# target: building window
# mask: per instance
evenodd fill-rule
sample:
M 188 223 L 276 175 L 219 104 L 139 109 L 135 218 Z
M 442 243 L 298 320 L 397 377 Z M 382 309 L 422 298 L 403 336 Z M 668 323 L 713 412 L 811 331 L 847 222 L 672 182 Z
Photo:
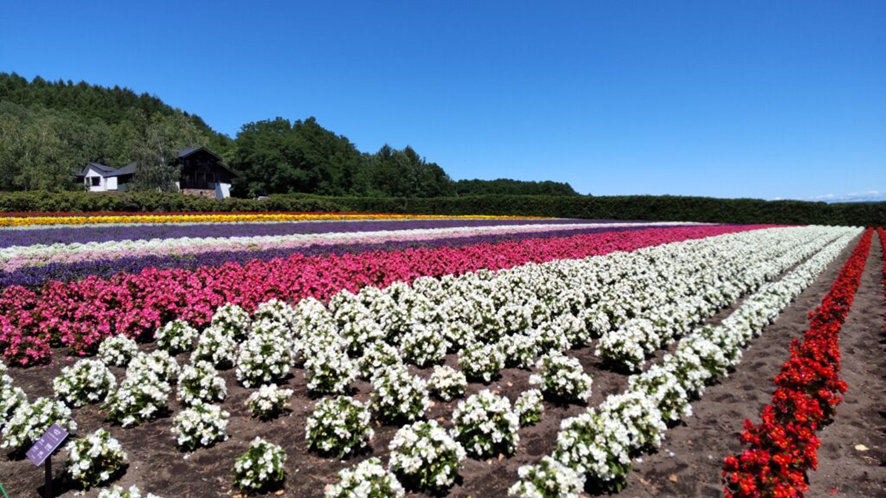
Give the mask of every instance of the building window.
M 99 177 L 90 177 L 91 182 L 91 186 L 96 187 L 100 186 L 100 182 L 101 178 Z

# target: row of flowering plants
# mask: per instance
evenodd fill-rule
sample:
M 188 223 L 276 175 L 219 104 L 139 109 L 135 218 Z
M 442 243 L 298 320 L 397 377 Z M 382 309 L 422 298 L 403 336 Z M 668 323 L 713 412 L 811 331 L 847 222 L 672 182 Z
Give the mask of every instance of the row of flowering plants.
M 155 214 L 116 214 L 108 213 L 88 215 L 89 214 L 47 216 L 43 215 L 23 216 L 0 216 L 0 227 L 23 227 L 65 225 L 96 225 L 130 223 L 150 224 L 157 223 L 233 223 L 256 222 L 309 221 L 345 220 L 389 220 L 412 219 L 435 219 L 439 218 L 456 219 L 460 218 L 475 219 L 498 219 L 527 218 L 522 216 L 466 215 L 426 215 L 383 213 L 378 214 L 366 213 L 269 213 L 197 213 L 187 214 L 183 213 Z
M 741 348 L 745 347 L 804 289 L 808 287 L 859 231 L 850 229 L 837 231 L 840 236 L 817 241 L 812 257 L 804 250 L 788 250 L 781 257 L 758 263 L 751 270 L 756 272 L 773 273 L 789 272 L 777 281 L 765 284 L 749 296 L 737 310 L 715 327 L 699 327 L 692 330 L 680 341 L 674 353 L 666 354 L 661 362 L 628 378 L 628 390 L 622 394 L 609 396 L 601 405 L 562 422 L 555 450 L 538 464 L 520 468 L 518 481 L 510 489 L 509 494 L 522 497 L 555 496 L 577 498 L 588 481 L 595 489 L 617 491 L 625 485 L 632 458 L 642 453 L 653 451 L 660 445 L 669 424 L 691 415 L 690 401 L 704 395 L 705 386 L 728 374 L 741 360 Z
M 295 255 L 282 259 L 201 268 L 197 270 L 145 270 L 137 274 L 121 274 L 109 279 L 89 278 L 75 282 L 49 282 L 38 292 L 14 286 L 4 289 L 0 295 L 0 349 L 7 363 L 26 366 L 48 361 L 52 345 L 66 346 L 80 354 L 94 353 L 104 338 L 120 334 L 139 339 L 178 318 L 199 329 L 208 325 L 215 310 L 226 303 L 237 304 L 250 313 L 261 303 L 273 298 L 293 303 L 309 297 L 327 300 L 343 289 L 356 291 L 367 286 L 387 287 L 396 282 L 411 282 L 423 276 L 459 275 L 484 269 L 495 270 L 554 260 L 572 260 L 619 251 L 631 251 L 642 247 L 748 230 L 746 226 L 708 226 L 615 232 L 457 247 L 310 257 Z
M 806 473 L 817 468 L 817 450 L 821 442 L 815 433 L 832 421 L 836 408 L 848 386 L 839 378 L 840 364 L 839 335 L 843 323 L 850 310 L 864 270 L 871 245 L 873 230 L 868 229 L 844 266 L 820 306 L 810 315 L 811 322 L 802 342 L 794 340 L 791 347 L 791 355 L 775 379 L 777 389 L 772 397 L 772 402 L 764 408 L 759 425 L 746 419 L 740 440 L 748 447 L 740 455 L 727 457 L 724 461 L 723 474 L 726 485 L 723 493 L 730 498 L 773 496 L 801 496 L 808 489 Z

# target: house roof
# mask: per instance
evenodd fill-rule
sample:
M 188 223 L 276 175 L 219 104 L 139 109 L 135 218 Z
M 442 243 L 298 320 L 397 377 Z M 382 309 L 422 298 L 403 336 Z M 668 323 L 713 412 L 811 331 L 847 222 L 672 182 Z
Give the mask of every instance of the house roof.
M 133 162 L 104 176 L 107 177 L 117 177 L 130 174 L 134 174 L 136 172 L 138 165 L 134 162 Z
M 107 173 L 115 171 L 115 168 L 109 166 L 94 162 L 90 162 L 84 168 L 79 176 L 84 176 L 89 169 L 91 167 L 103 173 Z

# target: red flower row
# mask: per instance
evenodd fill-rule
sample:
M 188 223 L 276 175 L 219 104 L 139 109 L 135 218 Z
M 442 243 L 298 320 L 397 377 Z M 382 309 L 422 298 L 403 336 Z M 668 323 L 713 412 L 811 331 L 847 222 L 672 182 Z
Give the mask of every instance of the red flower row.
M 873 230 L 868 228 L 821 304 L 810 316 L 811 324 L 802 343 L 795 339 L 791 346 L 791 355 L 775 379 L 778 388 L 772 397 L 772 402 L 763 409 L 760 423 L 756 425 L 749 420 L 744 421 L 745 430 L 739 439 L 750 447 L 738 456 L 729 456 L 724 460 L 723 475 L 726 485 L 723 494 L 728 498 L 800 498 L 807 489 L 806 472 L 817 467 L 817 450 L 820 444 L 815 432 L 830 422 L 848 386 L 839 377 L 840 365 L 839 332 L 850 309 L 861 279 L 871 244 Z

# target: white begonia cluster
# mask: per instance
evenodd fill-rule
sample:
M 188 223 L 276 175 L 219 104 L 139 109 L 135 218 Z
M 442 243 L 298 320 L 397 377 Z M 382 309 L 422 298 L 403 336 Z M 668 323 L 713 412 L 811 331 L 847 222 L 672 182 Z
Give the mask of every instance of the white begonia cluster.
M 563 464 L 549 456 L 544 456 L 538 464 L 522 466 L 518 469 L 519 480 L 508 491 L 508 495 L 520 498 L 580 498 L 585 482 L 583 474 Z
M 629 452 L 652 452 L 660 447 L 666 427 L 662 414 L 654 400 L 642 394 L 628 391 L 622 394 L 609 396 L 598 408 L 600 413 L 621 424 L 627 431 L 629 438 Z
M 584 372 L 580 363 L 577 359 L 559 354 L 541 356 L 537 364 L 540 373 L 530 376 L 530 384 L 539 385 L 543 394 L 553 400 L 571 403 L 587 401 L 591 397 L 592 378 Z
M 581 473 L 604 488 L 619 488 L 622 480 L 630 468 L 631 459 L 629 455 L 630 443 L 630 436 L 627 429 L 616 420 L 590 409 L 577 416 L 563 420 L 558 434 L 554 458 Z
M 387 343 L 382 341 L 378 341 L 365 347 L 363 354 L 357 362 L 357 366 L 360 376 L 365 379 L 371 380 L 377 370 L 403 365 L 403 361 L 398 350 L 394 347 Z
M 453 426 L 452 435 L 470 455 L 480 458 L 502 454 L 509 455 L 514 453 L 519 442 L 518 432 L 520 425 L 518 415 L 512 410 L 510 401 L 505 397 L 499 396 L 485 389 L 458 404 L 452 415 Z
M 528 331 L 528 337 L 534 340 L 537 353 L 540 356 L 551 354 L 561 353 L 569 350 L 572 346 L 564 330 L 559 327 L 559 322 L 547 322 L 541 326 Z
M 4 427 L 9 419 L 10 419 L 17 409 L 28 402 L 26 393 L 20 388 L 16 387 L 11 384 L 11 380 L 4 383 L 0 377 L 0 431 Z
M 227 304 L 218 308 L 213 315 L 210 326 L 236 341 L 240 342 L 246 338 L 251 328 L 252 321 L 249 315 L 244 309 L 237 305 L 233 304 Z
M 138 425 L 157 416 L 166 409 L 168 397 L 171 389 L 169 384 L 158 376 L 153 369 L 145 367 L 134 369 L 129 369 L 125 378 L 116 391 L 112 391 L 108 396 L 103 407 L 107 412 L 107 419 L 120 423 L 124 427 Z
M 99 402 L 105 399 L 108 394 L 116 385 L 116 379 L 105 364 L 98 360 L 83 359 L 71 366 L 63 368 L 60 375 L 53 380 L 53 389 L 57 398 L 61 399 L 70 407 L 80 407 L 86 404 Z
M 289 389 L 281 389 L 275 384 L 265 384 L 250 395 L 246 403 L 252 415 L 257 418 L 264 420 L 268 420 L 277 416 L 290 406 L 289 400 L 293 394 L 293 390 Z
M 194 343 L 200 333 L 186 321 L 175 320 L 167 323 L 156 331 L 154 337 L 157 343 L 158 347 L 173 355 L 180 353 L 191 351 L 194 347 Z
M 292 342 L 287 336 L 274 333 L 253 333 L 240 347 L 236 363 L 236 377 L 246 388 L 281 380 L 288 374 L 292 363 Z
M 165 351 L 161 350 L 157 350 L 151 353 L 140 352 L 133 357 L 130 363 L 126 373 L 127 378 L 137 376 L 141 376 L 142 372 L 148 375 L 152 374 L 162 381 L 170 384 L 177 376 L 179 372 L 178 362 Z
M 373 457 L 359 463 L 352 467 L 344 469 L 338 473 L 338 482 L 327 488 L 323 498 L 405 498 L 405 490 L 392 472 L 387 471 L 379 458 Z
M 189 405 L 195 402 L 203 402 L 210 403 L 223 401 L 227 395 L 227 389 L 225 380 L 219 376 L 217 371 L 211 363 L 206 361 L 199 361 L 193 364 L 185 366 L 181 371 L 178 382 L 178 394 L 184 404 Z
M 343 290 L 333 295 L 329 302 L 329 308 L 340 337 L 344 340 L 347 351 L 358 358 L 362 354 L 364 346 L 385 339 L 385 333 L 378 322 L 374 320 L 372 312 L 361 302 L 362 295 L 356 295 L 347 290 Z
M 219 368 L 226 368 L 232 366 L 237 354 L 238 348 L 238 344 L 233 335 L 222 328 L 210 326 L 201 333 L 197 341 L 196 347 L 191 356 L 191 362 L 203 361 L 207 361 Z
M 691 416 L 692 412 L 689 395 L 682 385 L 676 374 L 676 366 L 671 363 L 663 365 L 653 365 L 646 371 L 641 374 L 628 377 L 629 391 L 638 392 L 652 399 L 660 410 L 665 422 L 675 422 L 685 417 Z
M 499 373 L 504 366 L 505 358 L 500 348 L 492 344 L 483 344 L 478 342 L 467 346 L 459 353 L 458 365 L 469 380 L 476 380 L 488 383 Z
M 305 372 L 308 390 L 315 394 L 345 394 L 354 380 L 357 376 L 357 368 L 345 352 L 341 349 L 339 344 L 333 343 L 317 349 L 307 356 L 305 363 Z
M 429 406 L 429 400 L 426 382 L 419 377 L 410 374 L 405 367 L 393 367 L 386 370 L 379 371 L 372 380 L 373 388 L 371 395 L 371 403 L 372 409 L 380 419 L 387 422 L 408 421 L 414 421 L 422 417 Z
M 431 393 L 444 401 L 451 401 L 456 398 L 464 396 L 467 385 L 467 380 L 465 375 L 460 371 L 448 366 L 443 366 L 435 365 L 432 373 L 428 381 L 428 387 Z
M 522 334 L 516 334 L 503 337 L 499 342 L 499 347 L 505 359 L 505 366 L 516 368 L 528 369 L 534 366 L 538 351 L 537 341 L 532 337 Z
M 280 324 L 284 326 L 291 332 L 298 321 L 298 317 L 296 311 L 293 307 L 286 303 L 277 299 L 272 299 L 259 305 L 253 315 L 253 320 L 257 322 L 271 322 Z
M 143 498 L 140 490 L 137 486 L 133 485 L 126 489 L 116 485 L 111 488 L 102 489 L 99 493 L 97 498 Z M 161 498 L 160 496 L 149 493 L 147 493 L 144 498 Z
M 427 488 L 433 490 L 442 490 L 452 485 L 457 477 L 460 463 L 465 457 L 465 449 L 456 441 L 434 420 L 416 422 L 399 429 L 389 445 L 390 453 L 389 465 L 391 470 L 402 476 L 404 482 L 417 488 Z
M 218 406 L 196 401 L 189 407 L 181 411 L 174 419 L 172 429 L 177 438 L 177 444 L 188 451 L 192 451 L 200 447 L 210 447 L 216 443 L 227 439 L 226 430 L 229 414 Z
M 65 446 L 65 450 L 68 454 L 68 461 L 66 465 L 66 472 L 72 480 L 85 489 L 100 485 L 106 482 L 122 469 L 127 461 L 127 456 L 118 441 L 112 437 L 106 430 L 100 428 L 83 438 L 74 439 Z
M 518 417 L 521 426 L 531 425 L 541 420 L 544 411 L 543 396 L 540 390 L 536 389 L 531 389 L 521 393 L 514 404 L 514 410 Z
M 235 487 L 247 492 L 254 492 L 270 490 L 281 485 L 285 478 L 285 464 L 287 457 L 285 451 L 279 446 L 268 442 L 260 438 L 256 438 L 250 445 L 249 450 L 241 456 L 236 459 L 233 469 Z
M 71 411 L 63 402 L 47 398 L 39 398 L 32 403 L 23 400 L 3 427 L 2 432 L 2 443 L 0 447 L 14 450 L 27 449 L 42 436 L 45 431 L 53 424 L 70 431 L 76 430 L 77 424 L 71 417 Z
M 99 346 L 98 354 L 98 358 L 108 366 L 126 367 L 130 361 L 138 352 L 137 342 L 123 335 L 116 335 L 104 339 Z
M 447 352 L 448 344 L 439 324 L 414 324 L 411 330 L 402 336 L 400 344 L 400 351 L 404 360 L 421 368 L 441 362 Z
M 343 459 L 354 454 L 359 450 L 367 446 L 374 436 L 374 431 L 371 427 L 371 414 L 368 408 L 362 403 L 348 396 L 338 396 L 333 398 L 323 399 L 316 404 L 306 423 L 306 439 L 308 443 L 308 448 L 316 451 L 323 455 L 332 456 Z

